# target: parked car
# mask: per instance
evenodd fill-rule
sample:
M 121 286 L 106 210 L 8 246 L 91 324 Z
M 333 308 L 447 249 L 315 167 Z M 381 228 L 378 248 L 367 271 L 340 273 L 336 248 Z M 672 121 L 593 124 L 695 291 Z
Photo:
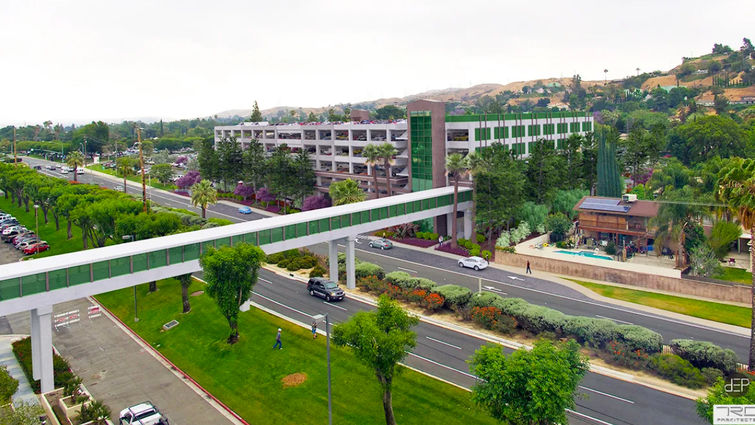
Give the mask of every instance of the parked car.
M 27 231 L 29 230 L 22 232 L 5 241 L 5 242 L 9 242 L 13 244 L 15 247 L 15 244 L 22 241 L 23 239 L 28 238 L 35 238 L 36 236 L 34 232 L 32 231 Z
M 40 241 L 40 242 L 32 244 L 23 249 L 23 253 L 27 255 L 46 251 L 50 248 L 46 241 Z
M 15 245 L 16 248 L 23 251 L 24 250 L 28 247 L 32 245 L 37 243 L 37 242 L 36 238 L 32 238 L 30 239 L 26 239 L 22 241 Z
M 6 231 L 3 231 L 2 235 L 0 238 L 5 242 L 9 242 L 19 234 L 23 234 L 28 230 L 25 228 L 20 226 L 15 228 L 6 229 Z
M 41 170 L 42 168 L 42 166 L 40 165 L 35 165 L 33 168 L 36 170 Z
M 49 164 L 44 167 L 48 170 L 55 170 L 55 165 L 53 165 Z
M 329 302 L 332 300 L 343 300 L 345 294 L 343 290 L 339 288 L 335 282 L 322 278 L 314 277 L 309 279 L 307 286 L 307 290 L 311 296 L 317 296 L 323 298 Z
M 488 267 L 488 262 L 484 259 L 480 257 L 476 256 L 471 257 L 464 258 L 458 261 L 459 268 L 460 267 L 472 268 L 475 270 L 480 270 L 484 269 Z
M 128 407 L 120 412 L 119 417 L 119 425 L 169 425 L 168 421 L 151 402 L 147 401 Z
M 68 167 L 61 167 L 60 172 L 60 173 L 65 174 L 67 174 L 69 171 Z
M 122 185 L 116 185 L 112 188 L 116 191 L 123 191 L 123 189 L 124 189 Z
M 252 213 L 252 209 L 248 206 L 243 206 L 238 209 L 238 212 L 242 214 L 250 214 Z
M 368 245 L 372 248 L 377 248 L 382 250 L 394 248 L 392 242 L 386 239 L 382 238 L 381 239 L 371 240 Z

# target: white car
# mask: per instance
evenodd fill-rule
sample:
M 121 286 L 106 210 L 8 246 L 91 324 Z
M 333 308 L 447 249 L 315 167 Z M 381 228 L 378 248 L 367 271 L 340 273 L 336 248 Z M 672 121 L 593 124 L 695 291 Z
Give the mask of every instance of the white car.
M 84 169 L 82 168 L 77 168 L 77 174 L 82 175 L 80 174 L 84 174 Z
M 458 263 L 459 267 L 471 268 L 475 270 L 482 270 L 488 267 L 488 262 L 484 259 L 480 257 L 475 256 L 460 259 Z
M 60 173 L 65 174 L 67 174 L 69 171 L 68 167 L 61 167 L 60 172 Z
M 119 425 L 168 425 L 168 421 L 151 402 L 143 402 L 141 403 L 122 410 L 119 415 Z

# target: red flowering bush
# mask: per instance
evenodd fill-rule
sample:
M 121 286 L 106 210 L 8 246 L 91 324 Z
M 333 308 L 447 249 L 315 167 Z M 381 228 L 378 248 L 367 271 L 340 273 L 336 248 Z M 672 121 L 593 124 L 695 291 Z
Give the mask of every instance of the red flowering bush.
M 649 363 L 649 355 L 640 349 L 634 350 L 630 350 L 624 343 L 613 340 L 607 343 L 605 350 L 609 357 L 607 361 L 613 364 L 634 369 L 642 369 L 647 367 Z
M 406 295 L 406 291 L 402 288 L 396 285 L 390 283 L 386 283 L 384 294 L 388 295 L 391 299 L 405 299 Z
M 442 308 L 445 302 L 445 298 L 438 294 L 434 293 L 431 293 L 425 297 L 422 304 L 424 308 L 430 311 L 436 311 Z
M 368 276 L 357 279 L 357 286 L 363 287 L 365 289 L 370 292 L 374 292 L 383 293 L 385 290 L 386 282 L 373 275 Z
M 424 289 L 414 289 L 407 294 L 406 297 L 409 302 L 416 303 L 421 303 L 427 295 L 428 291 Z
M 496 323 L 499 319 L 501 315 L 501 309 L 494 307 L 490 306 L 488 307 L 474 307 L 471 312 L 472 320 L 487 329 L 493 329 Z

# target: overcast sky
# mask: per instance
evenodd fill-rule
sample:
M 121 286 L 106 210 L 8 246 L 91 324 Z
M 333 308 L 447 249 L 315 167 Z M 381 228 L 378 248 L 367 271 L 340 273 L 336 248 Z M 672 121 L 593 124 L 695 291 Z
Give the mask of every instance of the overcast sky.
M 238 108 L 250 108 L 255 98 L 262 109 L 280 105 L 314 107 L 407 95 L 427 90 L 582 74 L 583 79 L 602 79 L 606 67 L 609 79 L 634 74 L 637 66 L 643 71 L 666 70 L 680 63 L 682 57 L 709 53 L 714 42 L 723 42 L 736 49 L 755 26 L 755 14 L 749 0 L 550 1 L 445 1 L 303 1 L 91 0 L 1 0 L 0 5 L 0 82 L 0 125 L 40 123 L 48 119 L 56 123 L 112 121 L 138 117 L 192 118 Z

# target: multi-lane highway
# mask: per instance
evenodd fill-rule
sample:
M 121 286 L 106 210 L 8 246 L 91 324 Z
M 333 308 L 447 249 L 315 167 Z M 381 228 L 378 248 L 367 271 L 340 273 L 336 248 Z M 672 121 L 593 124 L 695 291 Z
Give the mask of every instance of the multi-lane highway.
M 483 277 L 485 289 L 502 295 L 521 297 L 535 304 L 546 305 L 569 314 L 603 317 L 622 323 L 631 323 L 646 326 L 661 333 L 667 341 L 673 338 L 691 338 L 709 340 L 726 347 L 734 348 L 741 358 L 746 358 L 748 339 L 739 335 L 719 330 L 594 301 L 577 292 L 548 281 L 492 268 L 479 272 L 458 268 L 455 260 L 430 253 L 401 248 L 377 252 L 360 243 L 358 248 L 360 258 L 383 266 L 387 271 L 401 270 L 442 283 L 455 283 L 477 290 L 479 277 Z M 586 397 L 577 399 L 577 410 L 570 415 L 570 424 L 694 424 L 703 423 L 695 414 L 693 401 L 638 385 L 596 374 L 590 372 L 581 383 L 580 392 Z M 459 331 L 423 322 L 417 326 L 418 342 L 417 347 L 407 360 L 408 365 L 467 388 L 475 382 L 466 361 L 476 349 L 487 342 Z M 327 311 L 336 323 L 345 320 L 354 312 L 371 308 L 368 304 L 350 299 L 338 304 L 330 304 L 308 296 L 301 282 L 288 279 L 263 271 L 253 297 L 254 301 L 287 317 L 305 322 L 312 315 Z M 232 205 L 216 204 L 207 209 L 208 216 L 224 218 L 237 222 L 262 218 L 259 214 L 241 215 Z M 186 197 L 155 190 L 147 195 L 157 203 L 197 211 Z M 83 182 L 112 187 L 119 184 L 110 177 L 105 177 L 88 172 L 78 177 Z M 32 158 L 24 159 L 31 165 L 45 165 L 49 162 Z M 42 168 L 41 172 L 63 178 L 68 176 Z M 141 187 L 128 187 L 129 192 L 141 195 Z M 319 253 L 326 253 L 326 246 L 314 246 L 313 250 Z

